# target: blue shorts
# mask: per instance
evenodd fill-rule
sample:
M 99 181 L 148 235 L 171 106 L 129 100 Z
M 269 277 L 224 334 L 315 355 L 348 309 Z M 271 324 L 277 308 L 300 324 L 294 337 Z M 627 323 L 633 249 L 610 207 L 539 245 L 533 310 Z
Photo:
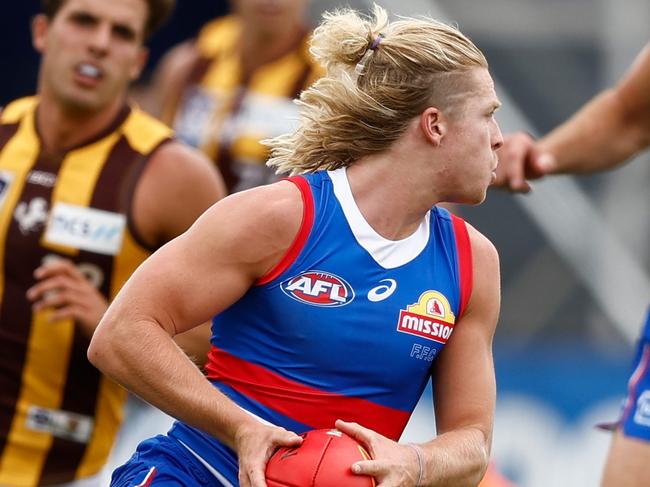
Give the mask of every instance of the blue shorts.
M 141 442 L 132 457 L 123 465 L 113 471 L 110 487 L 176 487 L 199 486 L 222 487 L 223 485 L 195 456 L 176 440 L 163 434 Z
M 622 431 L 625 436 L 650 441 L 650 313 L 649 311 L 638 345 L 632 374 L 628 382 L 628 392 L 624 405 L 620 425 Z

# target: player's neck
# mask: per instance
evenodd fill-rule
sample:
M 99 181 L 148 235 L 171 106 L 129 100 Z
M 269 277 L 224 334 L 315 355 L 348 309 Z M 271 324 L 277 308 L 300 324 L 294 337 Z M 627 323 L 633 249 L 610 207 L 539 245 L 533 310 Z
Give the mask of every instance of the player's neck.
M 434 204 L 432 190 L 419 176 L 408 171 L 409 162 L 400 160 L 392 150 L 382 153 L 365 157 L 356 161 L 347 170 L 348 179 L 355 202 L 367 222 L 377 233 L 390 240 L 401 240 L 413 234 L 418 228 L 426 214 Z
M 95 112 L 67 109 L 54 100 L 48 97 L 41 97 L 37 108 L 36 125 L 45 152 L 52 155 L 63 153 L 90 140 L 107 129 L 115 120 L 124 105 L 123 101 L 117 100 L 101 110 Z

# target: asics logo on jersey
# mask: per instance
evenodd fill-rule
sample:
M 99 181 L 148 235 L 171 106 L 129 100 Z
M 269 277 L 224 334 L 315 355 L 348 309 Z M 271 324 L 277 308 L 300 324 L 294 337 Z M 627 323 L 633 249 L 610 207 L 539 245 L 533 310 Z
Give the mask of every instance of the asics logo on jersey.
M 355 295 L 354 291 L 350 285 L 342 278 L 333 274 L 321 271 L 313 270 L 309 270 L 304 272 L 285 281 L 281 285 L 282 291 L 288 296 L 297 301 L 310 305 L 326 307 L 334 307 L 347 305 L 354 299 Z
M 373 302 L 377 302 L 385 300 L 393 294 L 397 287 L 397 282 L 393 279 L 384 279 L 378 282 L 383 283 L 388 283 L 386 284 L 382 284 L 373 288 L 368 292 L 367 297 L 369 301 Z

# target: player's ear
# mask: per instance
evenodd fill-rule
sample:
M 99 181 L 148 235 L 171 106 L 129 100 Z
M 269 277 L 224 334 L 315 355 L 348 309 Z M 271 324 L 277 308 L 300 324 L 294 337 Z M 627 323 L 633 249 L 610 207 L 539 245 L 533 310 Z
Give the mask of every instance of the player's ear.
M 424 138 L 435 146 L 439 146 L 443 138 L 447 132 L 447 122 L 441 111 L 437 108 L 433 107 L 428 107 L 420 114 L 420 128 L 424 136 Z
M 142 46 L 138 53 L 137 58 L 132 67 L 130 75 L 131 80 L 134 81 L 138 79 L 148 60 L 149 56 L 149 51 L 146 47 Z
M 43 14 L 37 14 L 32 20 L 31 26 L 32 36 L 32 42 L 33 46 L 39 53 L 43 53 L 45 49 L 47 44 L 46 39 L 49 26 L 49 20 L 47 16 Z

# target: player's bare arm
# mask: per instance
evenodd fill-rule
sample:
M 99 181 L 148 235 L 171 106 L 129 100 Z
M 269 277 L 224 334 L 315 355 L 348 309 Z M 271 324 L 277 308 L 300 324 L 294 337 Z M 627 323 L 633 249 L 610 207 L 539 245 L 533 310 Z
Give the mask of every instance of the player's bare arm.
M 434 381 L 434 396 L 437 433 L 436 439 L 422 446 L 426 464 L 422 485 L 476 485 L 484 475 L 490 452 L 496 391 L 492 353 L 492 341 L 498 319 L 500 304 L 500 286 L 498 254 L 491 242 L 467 224 L 472 245 L 473 261 L 473 290 L 467 309 L 456 325 L 452 337 L 438 359 Z
M 204 322 L 240 298 L 255 281 L 279 262 L 295 237 L 302 219 L 302 207 L 300 193 L 290 182 L 281 182 L 271 186 L 259 188 L 232 196 L 214 205 L 187 232 L 160 249 L 137 270 L 114 301 L 97 329 L 89 350 L 89 359 L 107 374 L 165 412 L 205 431 L 237 451 L 240 461 L 240 476 L 246 476 L 241 485 L 263 485 L 265 463 L 275 447 L 281 444 L 294 444 L 300 441 L 298 437 L 279 428 L 266 427 L 239 408 L 213 387 L 172 341 L 171 337 Z
M 134 201 L 133 216 L 138 233 L 150 244 L 156 246 L 166 242 L 187 230 L 194 221 L 208 208 L 227 194 L 222 178 L 211 162 L 200 152 L 182 144 L 171 142 L 161 147 L 149 162 L 136 190 Z M 209 348 L 209 335 L 210 323 L 208 322 L 187 333 L 177 335 L 174 340 L 194 362 L 197 366 L 202 366 L 206 361 Z
M 186 231 L 204 211 L 226 194 L 224 183 L 214 166 L 206 157 L 196 150 L 176 142 L 164 144 L 154 155 L 148 163 L 135 191 L 132 215 L 134 223 L 142 238 L 150 245 L 156 246 L 166 242 Z
M 555 157 L 556 161 L 551 173 L 574 173 L 593 172 L 610 169 L 624 162 L 650 144 L 650 74 L 650 44 L 640 55 L 630 70 L 616 86 L 601 93 L 588 103 L 570 119 L 541 140 L 538 145 L 540 152 L 549 152 Z
M 460 485 L 477 485 L 484 475 L 489 460 L 496 392 L 492 354 L 492 340 L 498 318 L 500 294 L 498 255 L 493 245 L 477 231 L 468 225 L 472 245 L 474 282 L 473 292 L 466 311 L 456 325 L 452 337 L 439 357 L 434 379 L 435 389 L 436 421 L 438 436 L 426 444 L 412 446 L 399 444 L 357 424 L 338 421 L 336 426 L 367 446 L 374 460 L 357 463 L 355 473 L 375 476 L 379 484 L 389 486 L 412 485 Z
M 588 173 L 611 169 L 624 163 L 636 154 L 650 145 L 650 44 L 640 54 L 628 72 L 616 86 L 601 92 L 569 119 L 536 143 L 528 134 L 521 132 L 508 136 L 499 154 L 500 163 L 497 173 L 498 178 L 496 184 L 517 192 L 527 192 L 530 188 L 525 179 L 535 179 L 551 173 Z
M 617 431 L 614 435 L 603 474 L 602 483 L 602 487 L 643 487 L 647 482 L 650 477 L 650 466 L 647 460 L 650 456 L 650 443 L 639 438 L 625 436 L 622 431 Z

